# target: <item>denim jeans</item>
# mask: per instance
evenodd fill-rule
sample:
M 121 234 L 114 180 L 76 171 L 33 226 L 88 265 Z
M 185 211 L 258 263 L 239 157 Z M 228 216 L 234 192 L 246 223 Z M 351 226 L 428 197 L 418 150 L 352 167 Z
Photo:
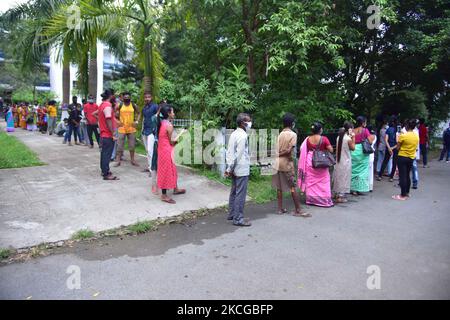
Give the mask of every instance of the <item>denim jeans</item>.
M 69 129 L 67 133 L 67 139 L 70 144 L 71 140 L 72 132 L 74 133 L 74 141 L 77 142 L 77 137 L 81 142 L 79 126 L 75 126 L 74 124 L 69 124 Z
M 114 146 L 114 142 L 112 138 L 102 138 L 102 145 L 100 161 L 100 167 L 102 172 L 102 176 L 104 177 L 108 175 L 110 171 L 110 169 L 109 165 L 112 153 Z
M 116 156 L 117 146 L 117 140 L 113 142 L 114 146 L 113 147 L 112 155 L 111 156 L 111 160 L 114 160 Z M 117 139 L 118 137 L 118 129 L 116 129 L 114 135 Z
M 385 148 L 382 150 L 378 149 L 378 157 L 376 171 L 378 173 L 380 172 L 384 158 L 385 158 L 386 152 L 388 152 L 389 151 Z M 390 158 L 387 165 L 387 172 L 390 173 L 392 169 L 392 158 Z
M 450 144 L 448 145 L 444 144 L 443 147 L 443 148 L 441 152 L 439 160 L 443 160 L 444 156 L 445 154 L 446 156 L 446 161 L 449 161 L 450 159 Z
M 412 167 L 412 179 L 413 187 L 417 187 L 418 186 L 419 178 L 418 168 L 417 159 L 414 159 Z

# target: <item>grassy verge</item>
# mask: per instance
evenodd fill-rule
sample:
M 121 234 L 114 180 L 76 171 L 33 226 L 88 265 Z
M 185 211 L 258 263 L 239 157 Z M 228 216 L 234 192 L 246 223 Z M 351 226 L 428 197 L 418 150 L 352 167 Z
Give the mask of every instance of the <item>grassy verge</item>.
M 260 204 L 276 200 L 277 196 L 276 191 L 272 188 L 271 184 L 272 178 L 271 176 L 260 175 L 256 170 L 252 170 L 248 186 L 248 195 L 252 198 L 254 202 Z M 208 178 L 209 179 L 223 184 L 229 186 L 231 185 L 231 180 L 222 177 L 215 171 L 209 170 L 203 167 L 194 169 L 198 173 Z
M 32 151 L 24 144 L 15 137 L 9 135 L 4 132 L 0 132 L 0 169 L 11 168 L 17 168 L 35 166 L 44 165 L 45 163 L 41 162 L 35 153 Z

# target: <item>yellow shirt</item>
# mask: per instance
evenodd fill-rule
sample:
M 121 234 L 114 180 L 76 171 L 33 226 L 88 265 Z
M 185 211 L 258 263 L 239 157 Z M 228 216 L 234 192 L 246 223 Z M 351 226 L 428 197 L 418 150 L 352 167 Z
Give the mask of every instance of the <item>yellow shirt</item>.
M 398 143 L 401 144 L 399 151 L 398 156 L 409 157 L 407 158 L 415 159 L 416 157 L 416 150 L 418 146 L 419 142 L 419 136 L 415 133 L 411 131 L 403 134 L 400 134 L 398 138 Z
M 50 117 L 56 117 L 57 115 L 57 111 L 56 106 L 49 105 L 47 109 L 49 116 Z
M 123 134 L 134 133 L 136 132 L 136 127 L 135 129 L 133 125 L 134 123 L 134 109 L 131 103 L 127 107 L 124 103 L 120 109 L 120 121 L 122 125 L 118 128 L 118 132 Z

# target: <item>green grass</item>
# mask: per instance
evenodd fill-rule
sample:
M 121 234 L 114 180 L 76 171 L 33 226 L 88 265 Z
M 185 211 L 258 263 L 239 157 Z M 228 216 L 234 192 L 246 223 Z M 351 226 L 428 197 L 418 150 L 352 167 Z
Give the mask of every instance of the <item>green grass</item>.
M 146 233 L 146 232 L 151 230 L 154 226 L 152 221 L 140 221 L 142 222 L 138 222 L 128 227 L 128 230 L 133 233 L 139 234 Z
M 72 237 L 72 239 L 77 240 L 86 239 L 94 237 L 95 233 L 92 231 L 88 229 L 84 229 L 77 231 Z
M 35 153 L 32 151 L 24 144 L 15 137 L 8 134 L 4 132 L 0 132 L 0 169 L 11 168 L 17 168 L 35 166 L 44 165 L 45 163 L 41 162 Z
M 252 198 L 255 203 L 261 204 L 269 202 L 277 199 L 277 195 L 276 190 L 273 189 L 271 185 L 272 178 L 271 176 L 259 175 L 259 173 L 252 171 L 249 182 L 248 187 L 248 195 Z M 226 179 L 222 177 L 215 171 L 209 170 L 205 168 L 194 168 L 198 173 L 206 177 L 211 180 L 216 181 L 225 185 L 231 186 L 231 179 Z
M 8 258 L 11 254 L 11 251 L 8 249 L 0 248 L 0 259 L 4 259 Z

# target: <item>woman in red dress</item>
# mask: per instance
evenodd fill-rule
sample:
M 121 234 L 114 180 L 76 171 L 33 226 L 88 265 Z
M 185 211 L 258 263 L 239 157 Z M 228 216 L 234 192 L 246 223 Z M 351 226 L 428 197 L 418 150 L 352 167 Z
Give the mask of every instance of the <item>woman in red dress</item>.
M 170 121 L 174 119 L 175 116 L 173 107 L 167 104 L 162 104 L 160 111 L 160 117 L 158 123 L 158 143 L 157 152 L 158 156 L 157 163 L 157 182 L 158 188 L 162 189 L 162 193 L 161 200 L 172 204 L 177 203 L 167 195 L 167 189 L 174 189 L 173 195 L 183 194 L 187 191 L 184 189 L 178 189 L 177 184 L 177 171 L 174 159 L 174 147 L 184 130 L 174 139 L 172 139 L 173 130 L 173 126 Z

